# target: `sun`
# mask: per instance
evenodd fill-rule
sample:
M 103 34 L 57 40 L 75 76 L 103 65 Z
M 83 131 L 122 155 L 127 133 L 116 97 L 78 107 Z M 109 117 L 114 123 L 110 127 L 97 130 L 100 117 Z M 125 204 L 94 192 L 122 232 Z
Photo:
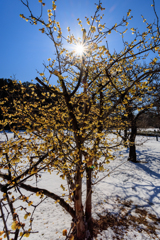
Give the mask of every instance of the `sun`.
M 81 55 L 82 56 L 84 54 L 85 50 L 85 48 L 83 44 L 81 43 L 77 43 L 74 48 L 75 52 L 77 55 Z

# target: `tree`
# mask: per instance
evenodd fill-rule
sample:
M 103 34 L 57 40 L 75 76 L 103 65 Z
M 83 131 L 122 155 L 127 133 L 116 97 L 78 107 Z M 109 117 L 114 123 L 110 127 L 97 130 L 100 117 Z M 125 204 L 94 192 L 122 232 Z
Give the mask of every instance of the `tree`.
M 140 128 L 147 128 L 151 127 L 155 128 L 159 128 L 160 117 L 160 113 L 159 108 L 160 110 L 159 102 L 160 104 L 160 97 L 159 99 L 160 93 L 160 89 L 159 74 L 156 74 L 153 80 L 150 84 L 150 89 L 152 89 L 152 91 L 148 92 L 148 97 L 150 94 L 149 101 L 152 105 L 152 107 L 148 109 L 148 110 L 141 114 L 137 120 L 137 126 Z
M 1 121 L 2 128 L 4 129 L 6 125 L 12 126 L 12 119 L 14 119 L 14 123 L 26 128 L 26 137 L 16 132 L 14 126 L 10 129 L 18 135 L 18 139 L 6 139 L 8 142 L 1 144 L 1 167 L 3 170 L 0 175 L 3 180 L 1 184 L 1 190 L 4 194 L 0 201 L 5 233 L 8 239 L 14 233 L 14 239 L 18 239 L 18 236 L 28 236 L 32 231 L 32 223 L 30 229 L 26 229 L 17 211 L 13 206 L 16 200 L 26 201 L 30 205 L 34 204 L 29 200 L 29 196 L 24 196 L 21 191 L 21 188 L 36 194 L 43 198 L 43 196 L 47 196 L 57 201 L 73 217 L 73 229 L 76 230 L 75 239 L 93 239 L 92 204 L 92 183 L 98 172 L 104 170 L 103 165 L 113 159 L 110 149 L 114 147 L 106 138 L 107 131 L 119 117 L 117 114 L 130 94 L 135 94 L 134 87 L 139 84 L 141 80 L 155 73 L 160 72 L 160 67 L 153 68 L 158 58 L 158 53 L 160 44 L 158 20 L 156 24 L 147 24 L 146 32 L 140 33 L 136 29 L 131 29 L 135 37 L 130 44 L 124 40 L 125 27 L 131 19 L 130 14 L 131 10 L 127 11 L 127 16 L 118 24 L 109 29 L 100 21 L 103 17 L 100 12 L 104 10 L 100 1 L 96 6 L 97 8 L 94 15 L 91 19 L 86 18 L 89 28 L 88 34 L 83 28 L 80 20 L 78 20 L 83 33 L 83 40 L 76 40 L 68 27 L 69 36 L 63 38 L 61 26 L 56 20 L 56 4 L 52 1 L 52 9 L 48 9 L 48 20 L 47 24 L 42 18 L 42 14 L 38 17 L 34 16 L 29 6 L 29 1 L 20 0 L 28 8 L 30 16 L 26 17 L 20 13 L 21 17 L 32 24 L 42 23 L 41 32 L 46 34 L 51 40 L 55 48 L 56 59 L 48 59 L 49 65 L 45 65 L 45 72 L 41 72 L 36 79 L 45 90 L 41 92 L 39 96 L 36 92 L 37 86 L 30 85 L 30 90 L 28 93 L 22 83 L 19 83 L 21 87 L 21 98 L 14 102 L 15 111 L 12 114 L 8 109 L 4 107 L 4 111 L 7 121 Z M 35 181 L 39 177 L 39 173 L 45 170 L 51 172 L 57 170 L 61 173 L 60 177 L 67 179 L 69 187 L 69 203 L 64 195 L 58 196 L 52 192 L 28 184 L 30 178 L 35 176 Z M 123 51 L 111 53 L 108 45 L 102 45 L 105 37 L 113 31 L 118 31 L 122 36 L 124 46 Z M 141 69 L 139 76 L 129 79 L 127 73 L 135 62 L 138 62 L 142 58 L 147 58 L 146 54 L 151 52 L 156 56 L 150 62 L 150 68 Z M 63 47 L 63 40 L 70 44 L 83 49 L 82 53 L 77 55 L 75 51 L 70 52 Z M 9 211 L 12 215 L 13 222 L 11 228 L 7 223 L 6 217 L 4 213 L 5 201 L 7 199 Z M 86 197 L 84 204 L 82 200 L 82 179 L 86 177 Z M 57 85 L 51 85 L 50 80 L 53 77 L 57 79 Z M 54 105 L 48 100 L 55 97 L 57 100 Z M 44 4 L 41 0 L 39 0 L 42 11 Z M 10 198 L 10 192 L 14 192 L 15 197 Z M 27 210 L 25 217 L 31 216 Z M 26 100 L 28 96 L 32 101 Z M 62 184 L 61 189 L 65 189 Z M 124 31 L 121 30 L 123 26 Z
M 155 93 L 157 95 L 155 92 L 156 87 L 154 86 L 155 84 L 155 80 L 159 77 L 159 73 L 154 72 L 154 71 L 149 75 L 146 76 L 140 73 L 145 72 L 146 68 L 149 69 L 159 68 L 159 63 L 157 63 L 151 68 L 151 64 L 142 66 L 137 64 L 136 65 L 132 64 L 132 65 L 126 74 L 127 79 L 130 83 L 131 80 L 139 78 L 139 82 L 135 84 L 132 90 L 132 92 L 129 92 L 125 97 L 121 107 L 119 115 L 121 115 L 123 122 L 122 128 L 124 129 L 124 137 L 123 134 L 122 136 L 120 130 L 119 133 L 123 140 L 126 147 L 129 144 L 129 160 L 135 162 L 137 161 L 136 156 L 136 146 L 135 141 L 137 133 L 137 122 L 140 117 L 143 113 L 147 113 L 149 110 L 150 112 L 153 107 Z M 130 128 L 131 132 L 126 132 Z M 127 139 L 129 143 L 127 144 Z
M 153 106 L 152 111 L 154 119 L 155 119 L 154 126 L 155 127 L 160 129 L 160 80 L 158 75 L 155 79 L 155 80 L 152 85 L 153 85 L 153 86 L 155 90 L 153 97 L 152 103 L 153 101 Z

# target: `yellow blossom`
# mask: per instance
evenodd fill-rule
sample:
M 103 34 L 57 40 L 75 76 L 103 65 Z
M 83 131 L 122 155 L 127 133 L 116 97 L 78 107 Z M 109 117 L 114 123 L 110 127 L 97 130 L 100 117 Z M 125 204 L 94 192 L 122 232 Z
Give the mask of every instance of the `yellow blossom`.
M 26 233 L 25 232 L 24 237 L 29 237 L 30 233 Z
M 13 230 L 16 230 L 18 228 L 17 224 L 18 226 L 18 221 L 14 221 L 11 226 L 12 231 Z
M 65 228 L 62 232 L 63 236 L 66 236 L 67 234 L 67 230 Z
M 0 236 L 3 235 L 4 231 L 0 231 Z
M 43 76 L 44 76 L 44 73 L 41 73 L 38 75 Z

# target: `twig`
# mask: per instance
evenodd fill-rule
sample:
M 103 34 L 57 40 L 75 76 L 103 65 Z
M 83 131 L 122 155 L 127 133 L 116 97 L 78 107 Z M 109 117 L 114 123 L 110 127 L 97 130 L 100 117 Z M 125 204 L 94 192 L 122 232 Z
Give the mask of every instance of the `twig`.
M 129 161 L 128 160 L 124 162 L 114 168 L 106 175 L 102 178 L 100 179 L 96 182 L 91 185 L 94 185 L 96 184 L 105 178 L 109 175 L 116 169 L 125 163 Z
M 3 214 L 3 209 L 1 204 L 1 200 L 0 203 L 0 205 L 1 213 L 4 225 L 7 238 L 7 240 L 9 240 L 9 238 L 7 226 L 5 219 L 4 212 Z

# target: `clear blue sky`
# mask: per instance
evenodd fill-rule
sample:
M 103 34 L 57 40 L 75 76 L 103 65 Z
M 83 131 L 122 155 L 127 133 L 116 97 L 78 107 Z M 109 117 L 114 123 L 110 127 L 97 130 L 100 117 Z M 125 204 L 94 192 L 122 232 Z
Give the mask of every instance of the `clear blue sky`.
M 52 42 L 43 34 L 38 30 L 41 26 L 31 25 L 18 16 L 21 14 L 28 16 L 28 11 L 20 1 L 21 0 L 1 0 L 0 11 L 0 78 L 10 78 L 10 76 L 15 76 L 17 80 L 23 81 L 21 82 L 34 80 L 37 75 L 38 77 L 37 70 L 42 73 L 43 69 L 43 62 L 47 63 L 47 59 L 53 57 L 54 51 Z M 150 22 L 155 19 L 152 6 L 151 8 L 152 0 L 102 0 L 102 5 L 106 10 L 102 12 L 105 14 L 104 21 L 107 27 L 112 27 L 115 23 L 119 23 L 124 15 L 125 17 L 128 9 L 132 10 L 131 14 L 133 18 L 128 26 L 129 30 L 132 27 L 143 29 L 145 25 L 142 20 L 141 14 Z M 77 18 L 80 18 L 85 28 L 86 26 L 85 16 L 89 17 L 93 15 L 96 7 L 94 3 L 98 3 L 98 0 L 57 0 L 57 9 L 56 11 L 57 19 L 61 24 L 63 35 L 67 35 L 66 27 L 70 26 L 71 30 L 76 37 L 81 37 L 82 33 L 78 25 Z M 109 40 L 110 49 L 120 50 L 120 43 L 115 33 Z M 40 9 L 40 3 L 36 0 L 29 0 L 31 8 L 37 16 Z M 43 0 L 46 4 L 44 8 L 43 17 L 47 19 L 47 9 L 51 8 L 52 0 Z M 158 15 L 160 18 L 160 0 L 155 0 Z M 132 35 L 128 32 L 127 38 L 131 39 Z

